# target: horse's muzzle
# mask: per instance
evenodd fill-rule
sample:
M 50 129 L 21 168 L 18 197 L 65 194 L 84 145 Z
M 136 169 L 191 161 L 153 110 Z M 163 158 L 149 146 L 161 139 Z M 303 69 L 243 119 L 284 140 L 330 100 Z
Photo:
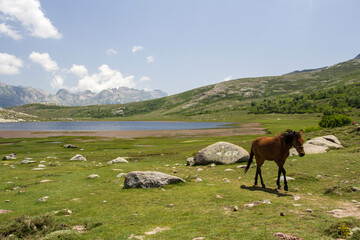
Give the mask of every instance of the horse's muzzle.
M 301 157 L 305 156 L 305 153 L 299 153 L 300 158 Z

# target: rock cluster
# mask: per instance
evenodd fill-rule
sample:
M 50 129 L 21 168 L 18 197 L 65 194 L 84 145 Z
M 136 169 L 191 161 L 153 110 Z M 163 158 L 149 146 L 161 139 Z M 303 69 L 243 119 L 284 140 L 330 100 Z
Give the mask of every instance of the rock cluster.
M 333 135 L 326 135 L 328 136 L 317 137 L 310 140 L 306 142 L 303 146 L 304 146 L 304 150 L 306 154 L 310 154 L 323 153 L 327 152 L 330 148 L 343 148 L 343 147 L 340 141 Z M 293 149 L 290 149 L 290 156 L 298 155 L 298 154 L 295 148 L 291 148 Z

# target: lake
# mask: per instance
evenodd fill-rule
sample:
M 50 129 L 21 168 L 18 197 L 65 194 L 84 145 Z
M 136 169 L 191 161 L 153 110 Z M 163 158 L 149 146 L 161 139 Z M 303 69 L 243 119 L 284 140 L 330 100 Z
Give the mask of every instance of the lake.
M 143 130 L 173 130 L 196 129 L 223 128 L 230 127 L 228 126 L 223 126 L 230 123 L 218 122 L 171 122 L 149 121 L 73 121 L 69 122 L 20 122 L 4 123 L 0 123 L 0 130 L 34 131 L 120 131 Z

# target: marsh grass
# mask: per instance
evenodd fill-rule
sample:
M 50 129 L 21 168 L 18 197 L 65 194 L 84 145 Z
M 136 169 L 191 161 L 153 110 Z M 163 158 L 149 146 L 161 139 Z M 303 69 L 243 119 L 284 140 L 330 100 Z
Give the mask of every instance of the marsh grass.
M 0 209 L 12 210 L 14 212 L 0 215 L 0 222 L 4 225 L 23 215 L 34 217 L 48 214 L 56 221 L 71 227 L 78 225 L 85 226 L 86 231 L 80 235 L 85 239 L 126 239 L 132 234 L 139 236 L 157 227 L 166 227 L 170 229 L 151 235 L 146 235 L 145 239 L 192 239 L 198 237 L 209 239 L 276 239 L 271 233 L 282 232 L 307 239 L 318 239 L 322 237 L 326 228 L 337 222 L 336 218 L 325 212 L 339 207 L 354 200 L 360 201 L 359 193 L 344 191 L 342 195 L 332 194 L 324 194 L 324 189 L 339 186 L 359 186 L 360 153 L 356 150 L 358 137 L 349 131 L 348 135 L 340 133 L 340 140 L 346 143 L 348 148 L 331 151 L 325 154 L 307 155 L 302 158 L 295 156 L 288 159 L 285 165 L 288 175 L 294 177 L 295 181 L 289 181 L 289 192 L 276 190 L 277 165 L 267 160 L 262 168 L 263 176 L 267 189 L 253 187 L 255 169 L 251 168 L 246 175 L 235 165 L 201 166 L 204 171 L 198 171 L 196 167 L 185 166 L 186 158 L 205 146 L 220 141 L 228 141 L 249 150 L 252 140 L 257 136 L 244 136 L 180 138 L 103 139 L 91 137 L 55 137 L 40 139 L 0 139 L 0 142 L 15 142 L 11 145 L 0 145 L 0 153 L 4 155 L 13 152 L 18 153 L 18 160 L 4 161 L 0 168 Z M 200 182 L 187 181 L 181 184 L 171 185 L 155 189 L 123 189 L 124 178 L 115 178 L 120 172 L 126 173 L 135 170 L 149 170 L 162 172 L 188 179 L 198 176 L 204 181 Z M 128 157 L 129 163 L 107 164 L 107 161 L 120 157 Z M 272 204 L 260 204 L 251 208 L 243 205 L 257 201 L 261 202 L 268 198 Z M 69 161 L 76 154 L 81 154 L 87 158 L 87 162 Z M 31 164 L 16 164 L 27 156 L 38 162 Z M 72 215 L 57 215 L 52 212 L 70 208 Z M 46 170 L 32 171 L 42 161 L 46 161 Z M 85 150 L 62 148 L 63 144 L 74 144 Z M 284 126 L 284 122 L 272 124 L 272 131 Z M 328 132 L 322 131 L 307 133 L 307 138 Z M 360 226 L 359 220 L 349 217 L 355 226 Z M 86 178 L 91 174 L 98 174 L 100 178 L 90 179 Z M 50 197 L 44 202 L 38 202 L 44 195 Z M 294 119 L 294 127 L 298 127 L 298 121 Z M 233 168 L 231 172 L 223 171 L 228 168 Z M 294 196 L 300 196 L 300 200 L 294 200 Z M 308 213 L 305 209 L 312 209 L 313 213 Z M 231 210 L 238 205 L 239 211 Z M 41 184 L 41 180 L 52 180 Z M 315 178 L 319 174 L 325 178 Z M 281 212 L 286 215 L 280 217 Z M 231 181 L 226 182 L 224 177 Z

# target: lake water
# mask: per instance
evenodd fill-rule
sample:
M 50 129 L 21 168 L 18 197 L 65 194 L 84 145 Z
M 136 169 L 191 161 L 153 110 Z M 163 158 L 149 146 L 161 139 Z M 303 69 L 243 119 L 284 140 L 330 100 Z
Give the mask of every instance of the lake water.
M 142 130 L 173 130 L 196 129 L 221 128 L 225 128 L 229 126 L 223 126 L 229 123 L 217 122 L 169 122 L 147 121 L 74 121 L 72 122 L 26 122 L 4 123 L 0 123 L 0 130 L 7 130 L 30 131 L 119 131 Z

